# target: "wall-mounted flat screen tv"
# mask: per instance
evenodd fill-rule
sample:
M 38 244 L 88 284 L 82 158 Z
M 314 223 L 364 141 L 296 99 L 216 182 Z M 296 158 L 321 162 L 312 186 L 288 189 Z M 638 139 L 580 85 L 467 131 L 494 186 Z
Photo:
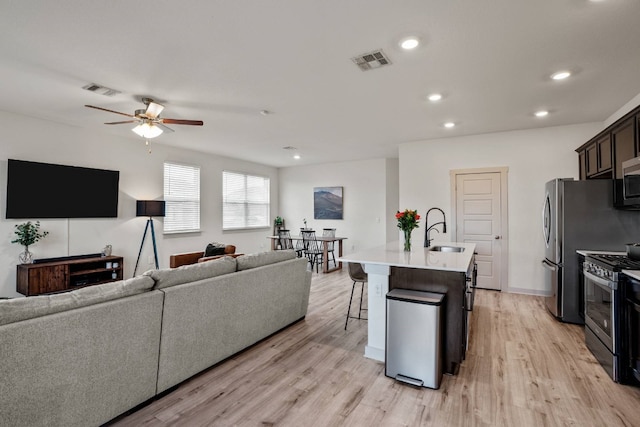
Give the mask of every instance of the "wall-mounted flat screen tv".
M 119 171 L 98 169 L 9 159 L 7 173 L 6 219 L 74 218 L 117 218 L 119 185 Z

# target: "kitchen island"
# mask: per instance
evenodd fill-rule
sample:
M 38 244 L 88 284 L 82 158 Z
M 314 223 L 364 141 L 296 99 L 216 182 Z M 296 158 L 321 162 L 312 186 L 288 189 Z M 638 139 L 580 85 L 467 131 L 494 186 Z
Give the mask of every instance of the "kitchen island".
M 473 275 L 475 243 L 438 242 L 428 248 L 415 245 L 410 252 L 404 252 L 402 242 L 392 242 L 385 245 L 345 256 L 338 259 L 343 262 L 355 262 L 363 264 L 365 271 L 368 275 L 368 342 L 365 348 L 365 357 L 381 361 L 385 361 L 386 294 L 392 289 L 397 288 L 446 293 L 443 338 L 444 355 L 443 372 L 454 375 L 465 356 L 468 332 L 468 316 L 465 307 L 471 308 L 467 298 L 467 278 L 471 279 Z M 452 252 L 436 251 L 437 247 L 449 247 L 462 248 L 462 252 Z

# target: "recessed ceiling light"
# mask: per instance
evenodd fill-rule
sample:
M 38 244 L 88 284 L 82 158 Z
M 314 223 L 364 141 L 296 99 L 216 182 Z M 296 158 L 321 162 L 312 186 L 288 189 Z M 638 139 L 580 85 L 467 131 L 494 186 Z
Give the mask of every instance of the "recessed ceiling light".
M 455 127 L 455 123 L 453 122 L 446 122 L 442 125 L 446 128 L 451 128 Z
M 544 110 L 540 110 L 534 113 L 536 117 L 544 117 L 548 115 L 549 113 L 548 111 Z
M 411 50 L 415 48 L 419 45 L 419 41 L 417 37 L 407 37 L 400 42 L 400 45 L 403 49 L 407 50 Z
M 292 157 L 297 160 L 298 160 L 302 157 L 298 154 L 297 154 Z
M 555 73 L 551 75 L 551 78 L 554 80 L 562 80 L 567 78 L 572 75 L 570 71 L 563 70 Z
M 438 93 L 434 93 L 430 95 L 429 94 L 428 99 L 429 101 L 434 102 L 440 101 L 442 99 L 442 95 Z

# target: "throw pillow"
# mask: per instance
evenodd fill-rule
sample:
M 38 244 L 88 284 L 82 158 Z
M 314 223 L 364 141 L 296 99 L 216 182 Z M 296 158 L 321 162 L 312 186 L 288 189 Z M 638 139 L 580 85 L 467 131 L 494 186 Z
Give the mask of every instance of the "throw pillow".
M 203 256 L 206 257 L 219 255 L 223 255 L 225 250 L 226 245 L 221 243 L 217 243 L 215 242 L 213 243 L 209 243 L 206 248 Z

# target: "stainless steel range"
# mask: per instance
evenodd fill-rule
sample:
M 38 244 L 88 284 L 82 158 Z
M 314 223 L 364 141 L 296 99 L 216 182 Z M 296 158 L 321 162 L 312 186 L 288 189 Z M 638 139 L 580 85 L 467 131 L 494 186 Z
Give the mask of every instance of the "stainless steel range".
M 614 381 L 621 382 L 621 358 L 625 350 L 621 332 L 621 327 L 623 323 L 621 307 L 622 301 L 620 289 L 619 274 L 623 269 L 640 270 L 640 261 L 632 260 L 623 255 L 611 254 L 590 254 L 585 257 L 583 268 L 584 278 L 585 310 L 585 338 L 587 346 Z

